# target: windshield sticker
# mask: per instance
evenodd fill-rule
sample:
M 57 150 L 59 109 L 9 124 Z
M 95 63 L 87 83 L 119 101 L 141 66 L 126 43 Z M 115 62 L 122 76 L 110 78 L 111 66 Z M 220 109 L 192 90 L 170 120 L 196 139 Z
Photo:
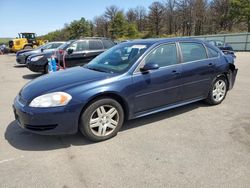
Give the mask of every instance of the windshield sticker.
M 146 48 L 146 45 L 133 45 L 132 48 L 142 49 Z

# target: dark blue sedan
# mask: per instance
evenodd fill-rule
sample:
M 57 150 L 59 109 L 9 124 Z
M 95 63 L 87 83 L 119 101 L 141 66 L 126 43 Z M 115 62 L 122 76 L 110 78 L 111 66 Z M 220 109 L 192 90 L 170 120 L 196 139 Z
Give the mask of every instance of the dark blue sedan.
M 26 130 L 41 134 L 71 134 L 75 133 L 79 130 L 89 139 L 95 141 L 102 141 L 115 136 L 123 124 L 125 119 L 133 119 L 198 101 L 203 100 L 212 105 L 220 104 L 224 99 L 227 93 L 233 86 L 237 72 L 232 57 L 224 55 L 220 50 L 207 43 L 194 39 L 174 38 L 172 39 L 160 39 L 138 40 L 119 44 L 98 56 L 85 66 L 81 66 L 43 76 L 32 81 L 23 87 L 15 99 L 13 107 L 16 119 L 22 128 Z

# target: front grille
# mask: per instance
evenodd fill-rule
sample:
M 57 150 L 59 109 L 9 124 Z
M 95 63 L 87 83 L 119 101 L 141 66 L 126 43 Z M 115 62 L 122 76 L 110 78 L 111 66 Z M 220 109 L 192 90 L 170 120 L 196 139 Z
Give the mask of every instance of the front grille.
M 26 105 L 27 103 L 27 101 L 25 99 L 24 100 L 20 94 L 18 100 L 22 105 Z
M 34 131 L 42 131 L 51 130 L 57 127 L 57 124 L 43 125 L 32 125 L 26 124 L 23 126 L 27 129 Z

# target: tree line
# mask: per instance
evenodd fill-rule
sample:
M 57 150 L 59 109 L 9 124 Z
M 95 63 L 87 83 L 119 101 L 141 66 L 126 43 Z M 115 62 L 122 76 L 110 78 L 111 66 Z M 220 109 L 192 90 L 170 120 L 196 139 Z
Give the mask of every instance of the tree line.
M 67 40 L 93 36 L 104 37 L 108 37 L 117 40 L 117 39 L 121 40 L 137 38 L 162 37 L 200 35 L 222 33 L 250 31 L 250 0 L 165 0 L 163 1 L 154 1 L 149 7 L 139 6 L 129 9 L 125 11 L 114 5 L 106 8 L 105 12 L 101 15 L 97 16 L 92 20 L 87 20 L 83 18 L 64 25 L 62 29 L 51 32 L 42 37 L 49 40 L 49 41 L 60 40 Z

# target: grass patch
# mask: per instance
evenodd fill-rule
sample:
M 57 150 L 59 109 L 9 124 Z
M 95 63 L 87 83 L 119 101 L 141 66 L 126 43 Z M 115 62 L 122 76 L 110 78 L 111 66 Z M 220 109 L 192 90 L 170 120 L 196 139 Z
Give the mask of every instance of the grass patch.
M 7 44 L 8 44 L 9 40 L 11 40 L 11 38 L 0 38 L 0 44 L 4 43 Z

